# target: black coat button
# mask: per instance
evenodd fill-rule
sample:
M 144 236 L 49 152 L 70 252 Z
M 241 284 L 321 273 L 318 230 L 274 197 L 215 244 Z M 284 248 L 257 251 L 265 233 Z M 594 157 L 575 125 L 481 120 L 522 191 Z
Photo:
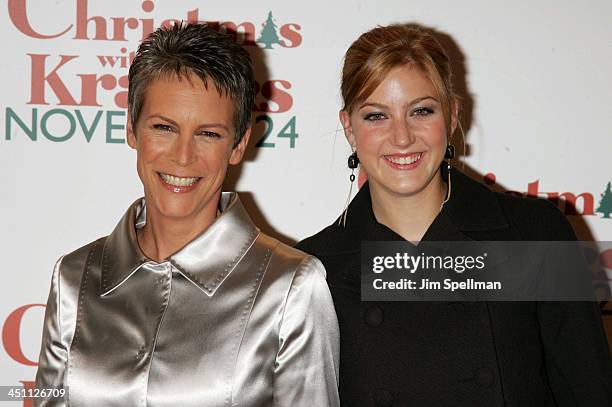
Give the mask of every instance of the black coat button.
M 384 312 L 380 307 L 376 306 L 372 306 L 365 311 L 364 318 L 365 322 L 370 326 L 377 326 L 381 325 L 384 320 Z
M 390 391 L 382 389 L 379 389 L 374 392 L 373 398 L 376 405 L 382 407 L 388 407 L 392 406 L 394 402 L 394 398 L 392 393 Z
M 474 376 L 477 385 L 484 388 L 488 388 L 489 387 L 493 384 L 494 380 L 494 376 L 492 371 L 488 368 L 482 368 L 477 370 Z

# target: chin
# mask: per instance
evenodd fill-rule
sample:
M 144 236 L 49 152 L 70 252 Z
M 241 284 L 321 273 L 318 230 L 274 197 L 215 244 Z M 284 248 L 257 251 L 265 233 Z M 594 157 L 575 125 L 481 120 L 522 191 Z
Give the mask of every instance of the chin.
M 383 183 L 379 183 L 380 186 L 395 195 L 404 196 L 414 196 L 426 189 L 434 177 L 426 178 L 419 173 L 419 176 L 413 177 L 404 177 L 397 179 L 388 179 Z
M 156 212 L 160 215 L 164 217 L 175 218 L 185 218 L 191 216 L 195 211 L 195 205 L 189 202 L 184 202 L 184 200 L 178 199 L 161 199 L 158 197 L 155 201 Z
M 424 185 L 399 185 L 395 186 L 388 186 L 387 189 L 392 193 L 396 195 L 403 196 L 414 196 L 420 192 L 424 189 Z

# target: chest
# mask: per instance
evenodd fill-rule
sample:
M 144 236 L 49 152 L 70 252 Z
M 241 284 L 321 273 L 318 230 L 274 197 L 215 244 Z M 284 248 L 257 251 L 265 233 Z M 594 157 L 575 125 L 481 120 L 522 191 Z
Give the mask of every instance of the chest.
M 269 301 L 259 303 L 257 293 L 270 291 L 264 273 L 252 272 L 260 269 L 256 256 L 252 261 L 247 259 L 234 270 L 212 296 L 207 295 L 169 263 L 141 268 L 116 290 L 105 296 L 99 296 L 100 275 L 98 266 L 89 264 L 80 287 L 75 333 L 70 347 L 66 380 L 72 405 L 189 406 L 193 405 L 220 406 L 245 405 L 268 406 L 272 399 L 274 354 L 278 345 L 277 312 L 282 296 L 276 302 L 268 295 Z
M 534 303 L 436 302 L 361 302 L 360 289 L 360 253 L 353 254 L 321 258 L 328 272 L 328 281 L 338 316 L 341 338 L 340 389 L 342 400 L 352 406 L 401 405 L 426 403 L 430 405 L 503 405 L 504 389 L 529 386 L 529 382 L 540 385 L 545 378 L 523 375 L 516 372 L 537 372 L 542 359 L 536 309 Z

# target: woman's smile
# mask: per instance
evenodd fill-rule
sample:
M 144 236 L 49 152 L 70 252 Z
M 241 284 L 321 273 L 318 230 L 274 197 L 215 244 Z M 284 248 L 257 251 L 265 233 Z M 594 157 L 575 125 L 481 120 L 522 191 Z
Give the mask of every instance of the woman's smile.
M 392 168 L 398 170 L 411 170 L 417 168 L 421 162 L 421 159 L 426 152 L 416 152 L 418 153 L 396 154 L 384 155 L 383 158 L 386 163 Z
M 184 193 L 189 192 L 195 189 L 202 177 L 181 177 L 160 172 L 158 172 L 159 177 L 162 184 L 165 188 L 175 193 Z

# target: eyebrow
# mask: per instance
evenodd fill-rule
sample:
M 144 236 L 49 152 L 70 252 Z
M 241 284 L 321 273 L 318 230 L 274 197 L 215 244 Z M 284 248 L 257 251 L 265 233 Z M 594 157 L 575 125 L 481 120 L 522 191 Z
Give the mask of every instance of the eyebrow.
M 359 110 L 365 107 L 372 107 L 384 109 L 389 107 L 387 105 L 375 102 L 368 102 L 361 105 L 360 104 Z M 411 106 L 416 104 L 424 100 L 431 99 L 437 102 L 439 101 L 434 97 L 432 96 L 424 96 L 415 99 L 411 101 L 409 105 Z
M 200 128 L 219 128 L 224 129 L 224 130 L 229 132 L 230 131 L 229 127 L 222 123 L 204 123 L 206 124 L 201 124 L 197 127 Z M 147 117 L 147 119 L 149 119 L 158 118 L 168 122 L 173 125 L 177 127 L 180 127 L 177 122 L 171 119 L 160 114 L 152 114 Z

